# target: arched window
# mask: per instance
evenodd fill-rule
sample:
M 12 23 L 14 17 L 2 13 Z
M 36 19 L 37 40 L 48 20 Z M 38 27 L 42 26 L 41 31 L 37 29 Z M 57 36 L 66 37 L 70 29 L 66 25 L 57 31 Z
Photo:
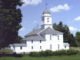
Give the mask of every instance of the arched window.
M 47 18 L 47 22 L 49 22 L 49 18 Z

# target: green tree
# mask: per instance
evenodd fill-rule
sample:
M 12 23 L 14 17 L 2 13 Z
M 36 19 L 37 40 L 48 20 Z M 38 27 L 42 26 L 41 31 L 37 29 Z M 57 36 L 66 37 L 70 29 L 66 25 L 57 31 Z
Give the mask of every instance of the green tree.
M 21 27 L 20 22 L 21 24 L 22 16 L 21 11 L 18 7 L 17 9 L 17 6 L 21 6 L 22 4 L 23 3 L 19 0 L 0 0 L 0 48 L 5 47 L 12 43 L 15 43 L 18 39 L 18 31 Z
M 20 43 L 21 43 L 21 42 L 23 38 L 24 37 L 18 36 L 18 38 L 17 42 Z
M 79 47 L 80 47 L 80 32 L 76 32 L 76 34 L 75 38 Z
M 61 31 L 59 32 L 63 32 L 64 38 L 64 42 L 66 42 L 70 43 L 70 46 L 76 46 L 76 44 L 73 34 L 71 34 L 67 25 L 65 25 L 61 22 L 58 23 L 60 24 L 55 24 L 57 23 L 53 24 L 53 28 L 56 30 Z

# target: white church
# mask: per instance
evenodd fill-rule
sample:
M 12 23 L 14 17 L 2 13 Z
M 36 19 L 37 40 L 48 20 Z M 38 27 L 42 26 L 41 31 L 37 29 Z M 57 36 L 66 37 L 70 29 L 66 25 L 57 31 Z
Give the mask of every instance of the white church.
M 51 13 L 46 9 L 47 10 L 43 11 L 42 15 L 42 19 L 41 17 L 43 24 L 42 23 L 41 28 L 33 30 L 25 36 L 23 40 L 22 39 L 22 43 L 18 44 L 10 44 L 11 51 L 12 49 L 13 51 L 14 52 L 19 53 L 23 53 L 36 52 L 48 50 L 56 51 L 61 50 L 65 50 L 69 49 L 69 43 L 64 43 L 63 40 L 63 33 L 54 29 L 53 26 Z

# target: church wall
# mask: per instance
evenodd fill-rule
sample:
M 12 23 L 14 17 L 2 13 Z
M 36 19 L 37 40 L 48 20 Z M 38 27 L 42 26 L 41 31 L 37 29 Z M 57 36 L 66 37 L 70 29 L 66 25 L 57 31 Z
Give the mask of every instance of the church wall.
M 44 28 L 49 28 L 47 27 L 53 28 L 52 25 L 44 25 Z
M 44 22 L 42 23 L 47 24 L 52 24 L 52 18 L 50 17 L 45 17 L 44 20 Z
M 13 52 L 20 53 L 21 53 L 25 52 L 25 48 L 27 47 L 19 47 L 21 46 L 17 47 L 17 45 L 14 50 L 13 51 Z
M 63 35 L 59 35 L 59 38 L 58 35 L 53 35 L 47 34 L 46 36 L 45 34 L 45 39 L 47 39 L 43 41 L 37 40 L 35 40 L 31 41 L 33 40 L 27 41 L 26 42 L 26 47 L 22 47 L 22 49 L 19 48 L 21 47 L 16 47 L 15 50 L 17 53 L 24 52 L 31 52 L 36 51 L 36 52 L 40 51 L 44 50 L 43 51 L 47 50 L 51 50 L 54 51 L 64 49 L 63 45 L 64 47 L 63 42 Z M 65 48 L 68 49 L 68 47 Z M 58 39 L 59 39 L 59 40 L 58 41 Z

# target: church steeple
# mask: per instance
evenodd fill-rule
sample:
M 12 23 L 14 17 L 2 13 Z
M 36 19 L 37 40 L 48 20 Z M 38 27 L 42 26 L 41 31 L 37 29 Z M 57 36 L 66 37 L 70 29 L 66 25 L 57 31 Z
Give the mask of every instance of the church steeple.
M 45 9 L 42 14 L 42 19 L 43 23 L 42 28 L 48 28 L 48 27 L 52 28 L 52 17 L 50 12 L 46 9 Z

